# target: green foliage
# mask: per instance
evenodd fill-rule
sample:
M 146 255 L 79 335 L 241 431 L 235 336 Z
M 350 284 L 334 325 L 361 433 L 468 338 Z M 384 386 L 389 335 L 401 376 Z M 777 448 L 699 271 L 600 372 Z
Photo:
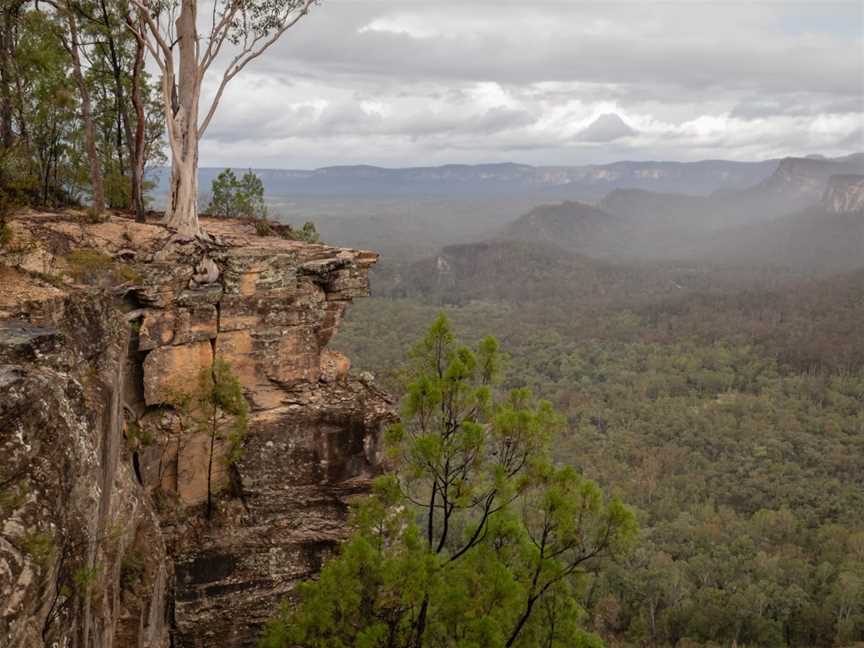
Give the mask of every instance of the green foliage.
M 14 3 L 3 9 L 4 39 L 0 45 L 3 49 L 5 96 L 10 110 L 3 117 L 12 141 L 0 148 L 0 205 L 50 207 L 76 206 L 92 192 L 89 163 L 84 152 L 84 133 L 80 89 L 74 78 L 72 59 L 64 44 L 70 41 L 69 27 L 61 12 L 49 11 L 28 3 Z M 81 57 L 87 62 L 83 77 L 91 99 L 97 147 L 109 207 L 126 208 L 130 207 L 132 158 L 129 144 L 138 126 L 136 112 L 131 104 L 133 63 L 136 49 L 136 39 L 125 24 L 127 8 L 114 2 L 80 7 L 77 22 Z M 150 166 L 161 164 L 165 158 L 161 141 L 164 134 L 164 125 L 158 101 L 160 90 L 145 70 L 141 77 L 140 89 L 144 111 L 144 162 Z
M 154 444 L 156 440 L 151 430 L 142 426 L 137 421 L 129 420 L 126 426 L 126 435 L 127 441 L 133 449 L 145 448 Z
M 55 545 L 53 535 L 47 532 L 43 532 L 36 530 L 28 532 L 22 539 L 22 545 L 26 551 L 40 568 L 44 569 L 48 566 L 49 562 L 55 551 Z
M 133 588 L 136 584 L 140 582 L 144 575 L 146 567 L 146 558 L 140 550 L 132 548 L 123 557 L 121 563 L 120 580 L 125 588 Z
M 248 426 L 248 404 L 243 393 L 243 389 L 229 362 L 218 356 L 211 367 L 204 367 L 199 371 L 195 388 L 189 391 L 181 387 L 174 387 L 168 401 L 191 423 L 191 432 L 208 436 L 209 450 L 207 473 L 208 491 L 206 513 L 208 519 L 213 513 L 213 463 L 216 458 L 217 444 L 223 444 L 221 459 L 229 468 L 242 458 L 244 441 Z
M 214 215 L 229 217 L 266 218 L 267 212 L 264 200 L 264 186 L 260 178 L 249 169 L 239 180 L 231 169 L 226 169 L 213 180 L 211 191 L 212 195 L 210 203 L 205 210 Z
M 26 502 L 27 496 L 27 489 L 21 485 L 9 485 L 0 490 L 0 510 L 5 514 L 20 508 Z
M 266 220 L 256 220 L 255 224 L 256 234 L 259 236 L 273 236 L 275 233 L 270 223 Z
M 300 230 L 296 229 L 290 225 L 273 222 L 263 219 L 257 219 L 255 223 L 256 234 L 260 236 L 278 236 L 284 239 L 302 241 L 309 243 L 320 243 L 320 237 L 314 224 L 310 222 L 306 222 Z
M 605 570 L 608 557 L 628 552 L 637 532 L 634 515 L 618 500 L 605 498 L 598 487 L 571 468 L 556 466 L 550 459 L 550 439 L 564 422 L 548 402 L 535 400 L 525 388 L 499 395 L 495 387 L 502 363 L 496 340 L 486 337 L 473 349 L 457 343 L 446 318 L 440 315 L 410 354 L 401 423 L 388 430 L 385 448 L 392 473 L 377 479 L 373 495 L 359 504 L 354 513 L 355 534 L 324 567 L 319 580 L 302 585 L 298 605 L 286 604 L 266 632 L 261 644 L 267 648 L 351 646 L 597 646 L 603 643 L 584 629 L 581 602 L 586 575 Z
M 212 367 L 199 372 L 197 389 L 193 395 L 196 405 L 196 425 L 199 430 L 207 432 L 213 440 L 222 439 L 227 440 L 228 446 L 223 460 L 229 465 L 235 463 L 242 457 L 243 442 L 248 426 L 248 404 L 243 393 L 242 387 L 230 364 L 221 357 L 217 357 Z
M 554 444 L 553 458 L 575 467 L 636 508 L 642 530 L 637 550 L 586 583 L 586 596 L 578 600 L 589 610 L 592 630 L 621 645 L 687 645 L 820 646 L 847 645 L 864 639 L 864 614 L 859 603 L 864 513 L 864 366 L 859 360 L 864 338 L 859 322 L 864 286 L 858 273 L 785 294 L 696 297 L 639 310 L 593 306 L 472 303 L 451 311 L 457 329 L 476 341 L 487 326 L 499 332 L 512 356 L 501 373 L 504 387 L 529 388 L 550 398 L 567 418 L 566 430 Z M 374 299 L 358 303 L 349 314 L 336 343 L 360 366 L 380 374 L 391 389 L 401 390 L 400 374 L 387 371 L 435 307 L 417 302 Z
M 12 240 L 13 235 L 11 228 L 5 220 L 0 220 L 0 249 L 5 248 Z
M 272 223 L 268 223 L 268 233 L 265 235 L 277 235 L 285 239 L 292 240 L 303 241 L 309 243 L 320 243 L 320 238 L 315 225 L 311 222 L 306 222 L 300 230 L 296 229 L 290 225 Z
M 317 243 L 320 241 L 320 237 L 314 224 L 314 223 L 306 221 L 300 230 L 293 230 L 296 240 L 301 240 L 310 243 Z
M 73 580 L 76 590 L 81 597 L 85 596 L 90 592 L 97 580 L 101 572 L 100 566 L 96 565 L 89 566 L 83 565 L 74 570 L 73 575 Z

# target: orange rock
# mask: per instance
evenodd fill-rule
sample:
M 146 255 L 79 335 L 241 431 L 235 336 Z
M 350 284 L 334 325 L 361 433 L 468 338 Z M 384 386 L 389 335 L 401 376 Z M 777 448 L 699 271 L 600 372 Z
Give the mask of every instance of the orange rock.
M 320 380 L 327 383 L 334 382 L 344 382 L 347 380 L 351 365 L 350 358 L 339 352 L 326 349 L 321 354 Z
M 211 366 L 213 361 L 212 347 L 208 339 L 183 345 L 159 347 L 149 352 L 143 363 L 144 381 L 144 395 L 146 404 L 151 405 L 168 402 L 172 389 L 188 389 L 193 386 L 201 368 Z

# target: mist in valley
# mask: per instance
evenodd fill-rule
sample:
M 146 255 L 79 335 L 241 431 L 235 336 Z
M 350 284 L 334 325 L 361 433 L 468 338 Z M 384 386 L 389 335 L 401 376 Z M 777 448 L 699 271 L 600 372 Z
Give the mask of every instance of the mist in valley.
M 414 0 L 182 0 L 176 3 L 13 0 L 0 13 L 0 266 L 0 445 L 12 458 L 0 467 L 0 646 L 313 648 L 864 648 L 864 4 L 858 2 L 418 2 Z

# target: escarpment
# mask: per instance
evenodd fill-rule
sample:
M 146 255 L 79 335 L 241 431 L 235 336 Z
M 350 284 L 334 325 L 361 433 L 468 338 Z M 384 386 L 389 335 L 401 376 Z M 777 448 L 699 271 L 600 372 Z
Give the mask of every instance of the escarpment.
M 101 224 L 86 224 L 61 214 L 29 214 L 10 221 L 12 239 L 0 252 L 0 574 L 0 645 L 13 647 L 65 645 L 107 648 L 146 647 L 253 646 L 263 623 L 298 582 L 312 575 L 346 532 L 347 498 L 367 490 L 378 469 L 377 443 L 380 429 L 393 418 L 391 401 L 369 381 L 351 378 L 348 359 L 326 348 L 352 298 L 368 294 L 367 273 L 377 254 L 256 235 L 253 225 L 232 221 L 204 220 L 208 240 L 182 241 L 162 227 L 114 217 Z M 194 386 L 201 368 L 210 367 L 218 357 L 228 361 L 240 381 L 251 412 L 239 457 L 227 458 L 227 442 L 217 439 L 211 460 L 209 437 L 189 424 L 175 406 L 176 393 Z M 211 516 L 204 515 L 210 463 L 215 503 Z
M 827 212 L 837 214 L 844 214 L 860 212 L 864 211 L 864 175 L 837 175 L 830 178 L 823 197 L 822 204 Z

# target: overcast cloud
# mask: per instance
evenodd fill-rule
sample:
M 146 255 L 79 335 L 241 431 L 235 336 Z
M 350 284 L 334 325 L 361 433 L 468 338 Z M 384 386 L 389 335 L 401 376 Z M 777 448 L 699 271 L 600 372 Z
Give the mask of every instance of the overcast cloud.
M 333 164 L 369 163 L 390 166 L 511 161 L 539 164 L 577 164 L 629 159 L 756 159 L 808 153 L 839 155 L 864 149 L 864 5 L 860 2 L 599 2 L 481 2 L 325 0 L 268 52 L 232 81 L 201 146 L 201 165 L 309 168 Z M 213 92 L 215 76 L 204 89 Z

